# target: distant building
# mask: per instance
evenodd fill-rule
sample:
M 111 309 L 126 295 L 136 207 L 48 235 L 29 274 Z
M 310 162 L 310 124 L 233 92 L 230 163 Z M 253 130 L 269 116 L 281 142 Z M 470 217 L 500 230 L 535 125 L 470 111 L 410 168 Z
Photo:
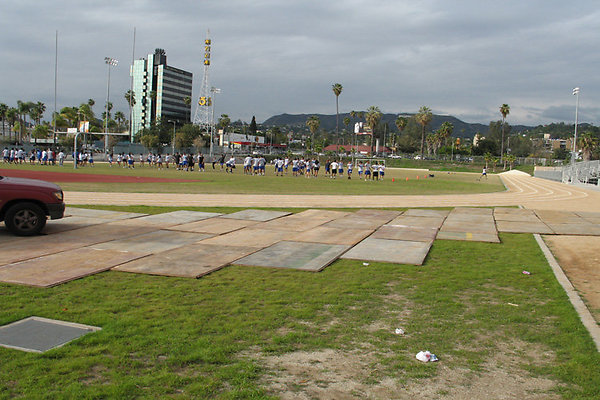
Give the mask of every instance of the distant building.
M 146 59 L 135 60 L 130 72 L 133 79 L 133 90 L 135 98 L 135 104 L 132 111 L 133 130 L 134 136 L 141 129 L 150 127 L 153 122 L 160 118 L 176 121 L 179 126 L 189 122 L 191 117 L 191 105 L 185 105 L 184 98 L 192 96 L 192 73 L 167 65 L 167 58 L 164 49 L 156 49 L 154 54 L 149 54 Z

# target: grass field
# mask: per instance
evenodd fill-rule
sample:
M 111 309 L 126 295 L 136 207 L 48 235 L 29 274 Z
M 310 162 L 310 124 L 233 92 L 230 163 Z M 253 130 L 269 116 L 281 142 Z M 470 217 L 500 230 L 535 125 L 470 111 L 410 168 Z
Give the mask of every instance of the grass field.
M 414 195 L 478 193 L 498 192 L 506 190 L 498 176 L 490 175 L 488 180 L 477 181 L 479 174 L 454 172 L 428 172 L 423 170 L 387 169 L 385 181 L 369 181 L 359 180 L 355 172 L 352 180 L 326 178 L 323 174 L 317 179 L 291 176 L 291 172 L 285 177 L 275 177 L 272 166 L 267 167 L 267 176 L 251 176 L 243 175 L 241 168 L 237 168 L 233 174 L 227 174 L 218 169 L 213 171 L 209 164 L 206 172 L 188 172 L 171 169 L 158 170 L 146 166 L 129 169 L 114 167 L 110 168 L 107 164 L 97 163 L 94 168 L 86 167 L 75 170 L 67 165 L 63 167 L 53 166 L 23 165 L 19 166 L 0 164 L 1 169 L 25 169 L 88 174 L 113 174 L 146 177 L 158 177 L 184 179 L 189 179 L 189 182 L 175 183 L 99 183 L 91 182 L 83 183 L 61 182 L 58 174 L 55 181 L 66 191 L 140 192 L 187 193 L 203 193 L 272 194 L 338 194 L 343 195 L 380 194 L 410 194 Z M 433 178 L 427 175 L 434 174 Z
M 274 398 L 285 393 L 310 398 L 337 398 L 345 387 L 346 398 L 391 398 L 406 392 L 408 398 L 427 392 L 430 398 L 477 398 L 473 391 L 483 387 L 485 397 L 540 398 L 595 399 L 600 396 L 600 356 L 531 235 L 501 234 L 501 244 L 436 240 L 423 267 L 344 260 L 337 261 L 320 273 L 231 266 L 198 280 L 108 272 L 47 289 L 0 284 L 0 325 L 33 315 L 101 326 L 102 330 L 61 348 L 39 355 L 0 348 L 0 399 L 11 398 Z M 441 362 L 422 364 L 413 358 L 418 351 L 427 349 L 438 355 Z M 399 326 L 407 332 L 403 337 L 392 333 Z M 532 275 L 521 274 L 526 268 Z

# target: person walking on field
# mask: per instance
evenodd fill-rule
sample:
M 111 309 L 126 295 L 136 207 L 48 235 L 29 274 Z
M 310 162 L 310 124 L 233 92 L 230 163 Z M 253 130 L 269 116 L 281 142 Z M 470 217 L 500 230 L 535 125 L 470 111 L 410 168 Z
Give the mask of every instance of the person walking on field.
M 484 165 L 482 172 L 482 173 L 478 180 L 479 181 L 484 177 L 485 177 L 487 181 L 487 169 Z

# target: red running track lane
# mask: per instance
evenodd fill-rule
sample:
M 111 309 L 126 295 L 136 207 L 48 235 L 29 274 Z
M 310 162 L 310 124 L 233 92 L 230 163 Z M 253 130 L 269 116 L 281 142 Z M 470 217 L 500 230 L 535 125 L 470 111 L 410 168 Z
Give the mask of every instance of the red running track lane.
M 45 171 L 15 170 L 0 169 L 0 176 L 35 179 L 53 182 L 87 182 L 110 183 L 159 183 L 174 182 L 178 183 L 183 182 L 202 182 L 199 180 L 176 179 L 152 177 L 122 176 L 118 175 L 96 174 L 74 173 L 63 172 Z

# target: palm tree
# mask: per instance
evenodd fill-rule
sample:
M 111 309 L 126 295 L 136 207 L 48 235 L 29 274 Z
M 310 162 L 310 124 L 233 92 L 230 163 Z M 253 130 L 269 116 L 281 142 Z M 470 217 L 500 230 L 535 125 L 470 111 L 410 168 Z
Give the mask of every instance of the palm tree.
M 90 98 L 87 103 L 90 107 L 93 107 L 95 104 L 95 100 Z
M 366 116 L 366 121 L 368 125 L 371 129 L 371 156 L 373 156 L 373 141 L 375 133 L 375 129 L 379 123 L 382 116 L 380 109 L 376 106 L 370 106 L 367 111 Z
M 125 120 L 125 116 L 122 111 L 117 111 L 115 114 L 115 119 L 117 123 L 118 129 L 121 130 L 121 125 L 124 120 Z
M 336 97 L 336 133 L 338 145 L 339 145 L 339 109 L 338 102 L 339 96 L 343 90 L 343 86 L 339 83 L 336 83 L 332 85 L 332 89 Z
M 190 122 L 190 111 L 191 101 L 192 101 L 190 96 L 185 96 L 184 98 L 183 96 L 183 101 L 187 108 L 187 114 L 188 114 L 186 118 L 187 119 L 186 122 Z
M 343 117 L 343 124 L 345 125 L 346 135 L 349 131 L 349 127 L 351 120 L 349 117 L 345 117 L 344 119 Z
M 230 122 L 230 117 L 226 114 L 222 114 L 220 118 L 219 117 L 218 125 L 223 129 L 223 133 L 225 133 L 227 128 L 229 125 L 231 121 Z
M 306 124 L 308 126 L 311 133 L 311 148 L 313 147 L 314 141 L 314 135 L 319 128 L 320 124 L 320 120 L 316 115 L 312 115 L 314 116 L 311 116 L 307 119 Z
M 508 104 L 503 104 L 500 108 L 500 112 L 502 116 L 502 129 L 501 142 L 501 146 L 500 163 L 504 162 L 503 161 L 504 143 L 504 130 L 506 117 L 510 112 L 510 108 Z
M 2 103 L 0 103 L 0 118 L 2 121 L 2 135 L 4 138 L 5 134 L 5 122 L 7 117 L 7 113 L 9 108 L 6 104 Z
M 18 116 L 18 111 L 17 109 L 13 107 L 9 107 L 6 113 L 6 119 L 8 120 L 9 126 L 9 140 L 11 140 L 12 136 L 11 132 L 13 131 L 14 125 L 17 120 Z
M 421 153 L 421 160 L 425 159 L 424 158 L 425 131 L 426 126 L 432 121 L 433 115 L 430 108 L 426 107 L 427 106 L 422 106 L 419 111 L 415 116 L 416 121 L 422 128 L 422 133 L 420 153 Z
M 593 152 L 598 146 L 598 139 L 590 132 L 583 132 L 578 139 L 577 145 L 581 149 L 584 162 L 585 161 L 589 161 Z

